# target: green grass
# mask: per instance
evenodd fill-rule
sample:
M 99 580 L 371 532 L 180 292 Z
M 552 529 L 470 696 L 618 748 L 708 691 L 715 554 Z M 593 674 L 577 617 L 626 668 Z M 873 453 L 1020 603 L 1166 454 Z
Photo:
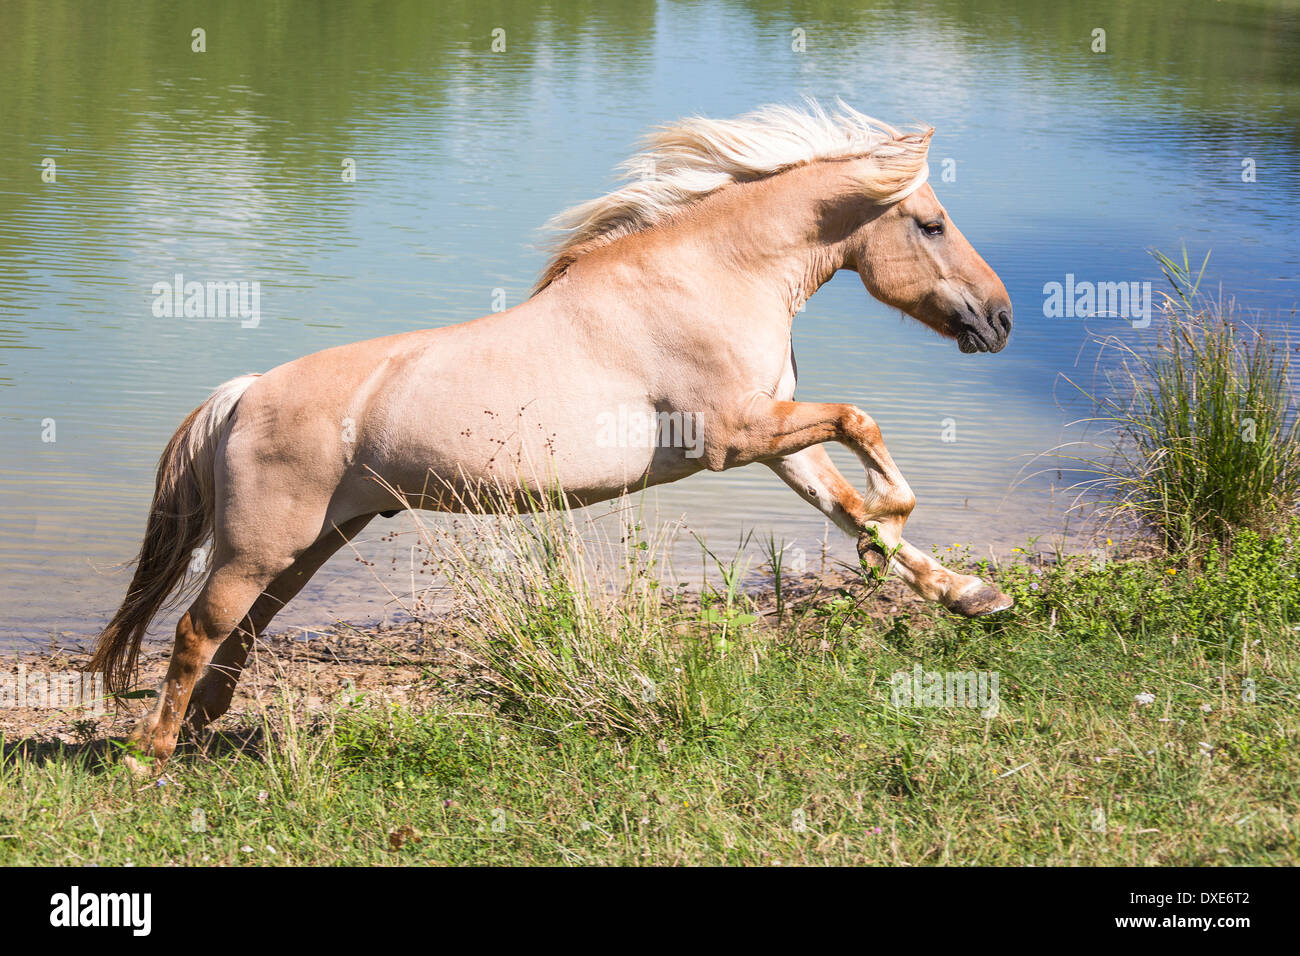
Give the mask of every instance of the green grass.
M 0 766 L 0 864 L 401 864 L 825 864 L 1294 864 L 1300 861 L 1300 649 L 1300 567 L 1287 528 L 1277 536 L 1240 535 L 1229 554 L 1212 549 L 1196 573 L 1162 559 L 1015 565 L 993 574 L 1020 602 L 1011 616 L 972 622 L 928 612 L 873 621 L 859 597 L 838 592 L 802 602 L 787 599 L 780 627 L 748 612 L 743 595 L 665 602 L 666 625 L 646 658 L 619 629 L 584 631 L 587 644 L 604 643 L 603 657 L 589 668 L 526 653 L 486 682 L 495 698 L 457 697 L 435 711 L 409 712 L 355 699 L 307 719 L 292 699 L 270 708 L 254 746 L 176 758 L 161 782 L 134 782 L 119 765 L 71 752 L 38 759 L 11 752 Z M 1001 705 L 990 720 L 974 709 L 893 707 L 889 678 L 918 664 L 932 671 L 997 671 Z M 694 668 L 672 709 L 616 720 L 628 688 L 601 678 L 641 665 L 654 669 Z M 584 688 L 577 698 L 540 681 L 556 670 Z M 541 634 L 558 634 L 552 604 L 541 606 Z

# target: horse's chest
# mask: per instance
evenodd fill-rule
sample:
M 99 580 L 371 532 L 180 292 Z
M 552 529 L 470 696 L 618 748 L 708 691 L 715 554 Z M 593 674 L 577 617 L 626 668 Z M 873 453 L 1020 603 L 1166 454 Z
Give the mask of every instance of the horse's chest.
M 792 399 L 794 395 L 797 381 L 797 368 L 792 345 L 787 350 L 784 366 L 773 392 L 773 398 L 779 401 L 787 401 Z

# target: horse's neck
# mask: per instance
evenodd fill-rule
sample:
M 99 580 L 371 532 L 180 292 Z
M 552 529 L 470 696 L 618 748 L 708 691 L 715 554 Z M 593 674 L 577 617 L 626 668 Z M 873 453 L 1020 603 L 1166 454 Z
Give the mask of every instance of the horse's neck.
M 725 187 L 660 225 L 592 250 L 571 267 L 572 275 L 553 294 L 586 300 L 613 292 L 626 301 L 631 296 L 650 323 L 679 321 L 681 311 L 700 316 L 696 297 L 708 299 L 709 324 L 725 335 L 750 336 L 766 332 L 788 338 L 791 320 L 806 301 L 846 263 L 846 231 L 859 211 L 837 206 L 851 202 L 850 188 L 843 169 L 816 162 L 764 179 Z
M 726 273 L 748 288 L 766 289 L 787 322 L 820 287 L 846 264 L 845 237 L 828 228 L 828 208 L 834 208 L 835 173 L 813 163 L 763 180 L 729 187 L 702 201 L 697 215 L 690 217 L 688 228 L 696 233 L 691 237 L 696 243 L 710 242 L 723 253 L 720 259 Z

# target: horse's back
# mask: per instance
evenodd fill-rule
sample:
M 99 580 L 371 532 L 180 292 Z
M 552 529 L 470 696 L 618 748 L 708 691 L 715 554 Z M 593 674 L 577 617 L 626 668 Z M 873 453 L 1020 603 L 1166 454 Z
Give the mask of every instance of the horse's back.
M 670 480 L 697 469 L 689 459 L 654 467 L 663 454 L 618 432 L 628 418 L 655 414 L 643 382 L 584 353 L 560 318 L 526 310 L 513 310 L 454 326 L 398 334 L 326 349 L 278 366 L 261 377 L 239 402 L 227 442 L 227 481 L 238 488 L 238 496 L 269 495 L 288 484 L 299 497 L 313 498 L 334 517 L 392 509 L 395 500 L 385 485 L 430 506 L 455 505 L 453 490 L 463 495 L 473 487 L 538 488 L 559 485 L 583 502 L 613 497 L 627 487 Z

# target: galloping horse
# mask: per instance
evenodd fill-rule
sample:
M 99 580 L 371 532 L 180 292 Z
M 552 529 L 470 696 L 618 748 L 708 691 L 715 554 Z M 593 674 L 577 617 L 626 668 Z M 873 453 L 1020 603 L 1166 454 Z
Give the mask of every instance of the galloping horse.
M 173 752 L 182 721 L 197 729 L 226 712 L 253 638 L 331 556 L 379 514 L 390 516 L 404 506 L 461 511 L 474 495 L 443 492 L 491 483 L 515 488 L 522 501 L 532 500 L 518 464 L 543 461 L 569 501 L 582 506 L 695 473 L 762 463 L 858 542 L 864 563 L 882 573 L 892 567 L 919 594 L 965 616 L 1010 608 L 1011 599 L 977 578 L 948 570 L 900 536 L 916 501 L 869 415 L 850 404 L 796 402 L 791 323 L 805 300 L 842 268 L 857 271 L 870 294 L 956 342 L 963 353 L 1000 351 L 1011 332 L 1011 305 L 1003 283 L 952 223 L 926 181 L 930 131 L 907 134 L 841 104 L 831 113 L 810 102 L 805 110 L 773 106 L 728 122 L 695 117 L 657 130 L 625 168 L 632 174 L 624 187 L 556 217 L 562 235 L 533 295 L 517 307 L 451 327 L 409 332 L 325 350 L 221 386 L 181 424 L 162 455 L 145 536 L 125 601 L 102 633 L 92 663 L 115 692 L 132 683 L 142 634 L 185 574 L 193 550 L 212 537 L 210 573 L 177 627 L 174 652 L 155 706 L 132 733 L 141 751 L 163 760 Z M 698 447 L 606 447 L 592 440 L 599 418 L 617 408 L 647 417 L 686 414 L 702 426 Z M 821 443 L 845 444 L 860 460 L 867 476 L 863 493 L 837 470 Z

